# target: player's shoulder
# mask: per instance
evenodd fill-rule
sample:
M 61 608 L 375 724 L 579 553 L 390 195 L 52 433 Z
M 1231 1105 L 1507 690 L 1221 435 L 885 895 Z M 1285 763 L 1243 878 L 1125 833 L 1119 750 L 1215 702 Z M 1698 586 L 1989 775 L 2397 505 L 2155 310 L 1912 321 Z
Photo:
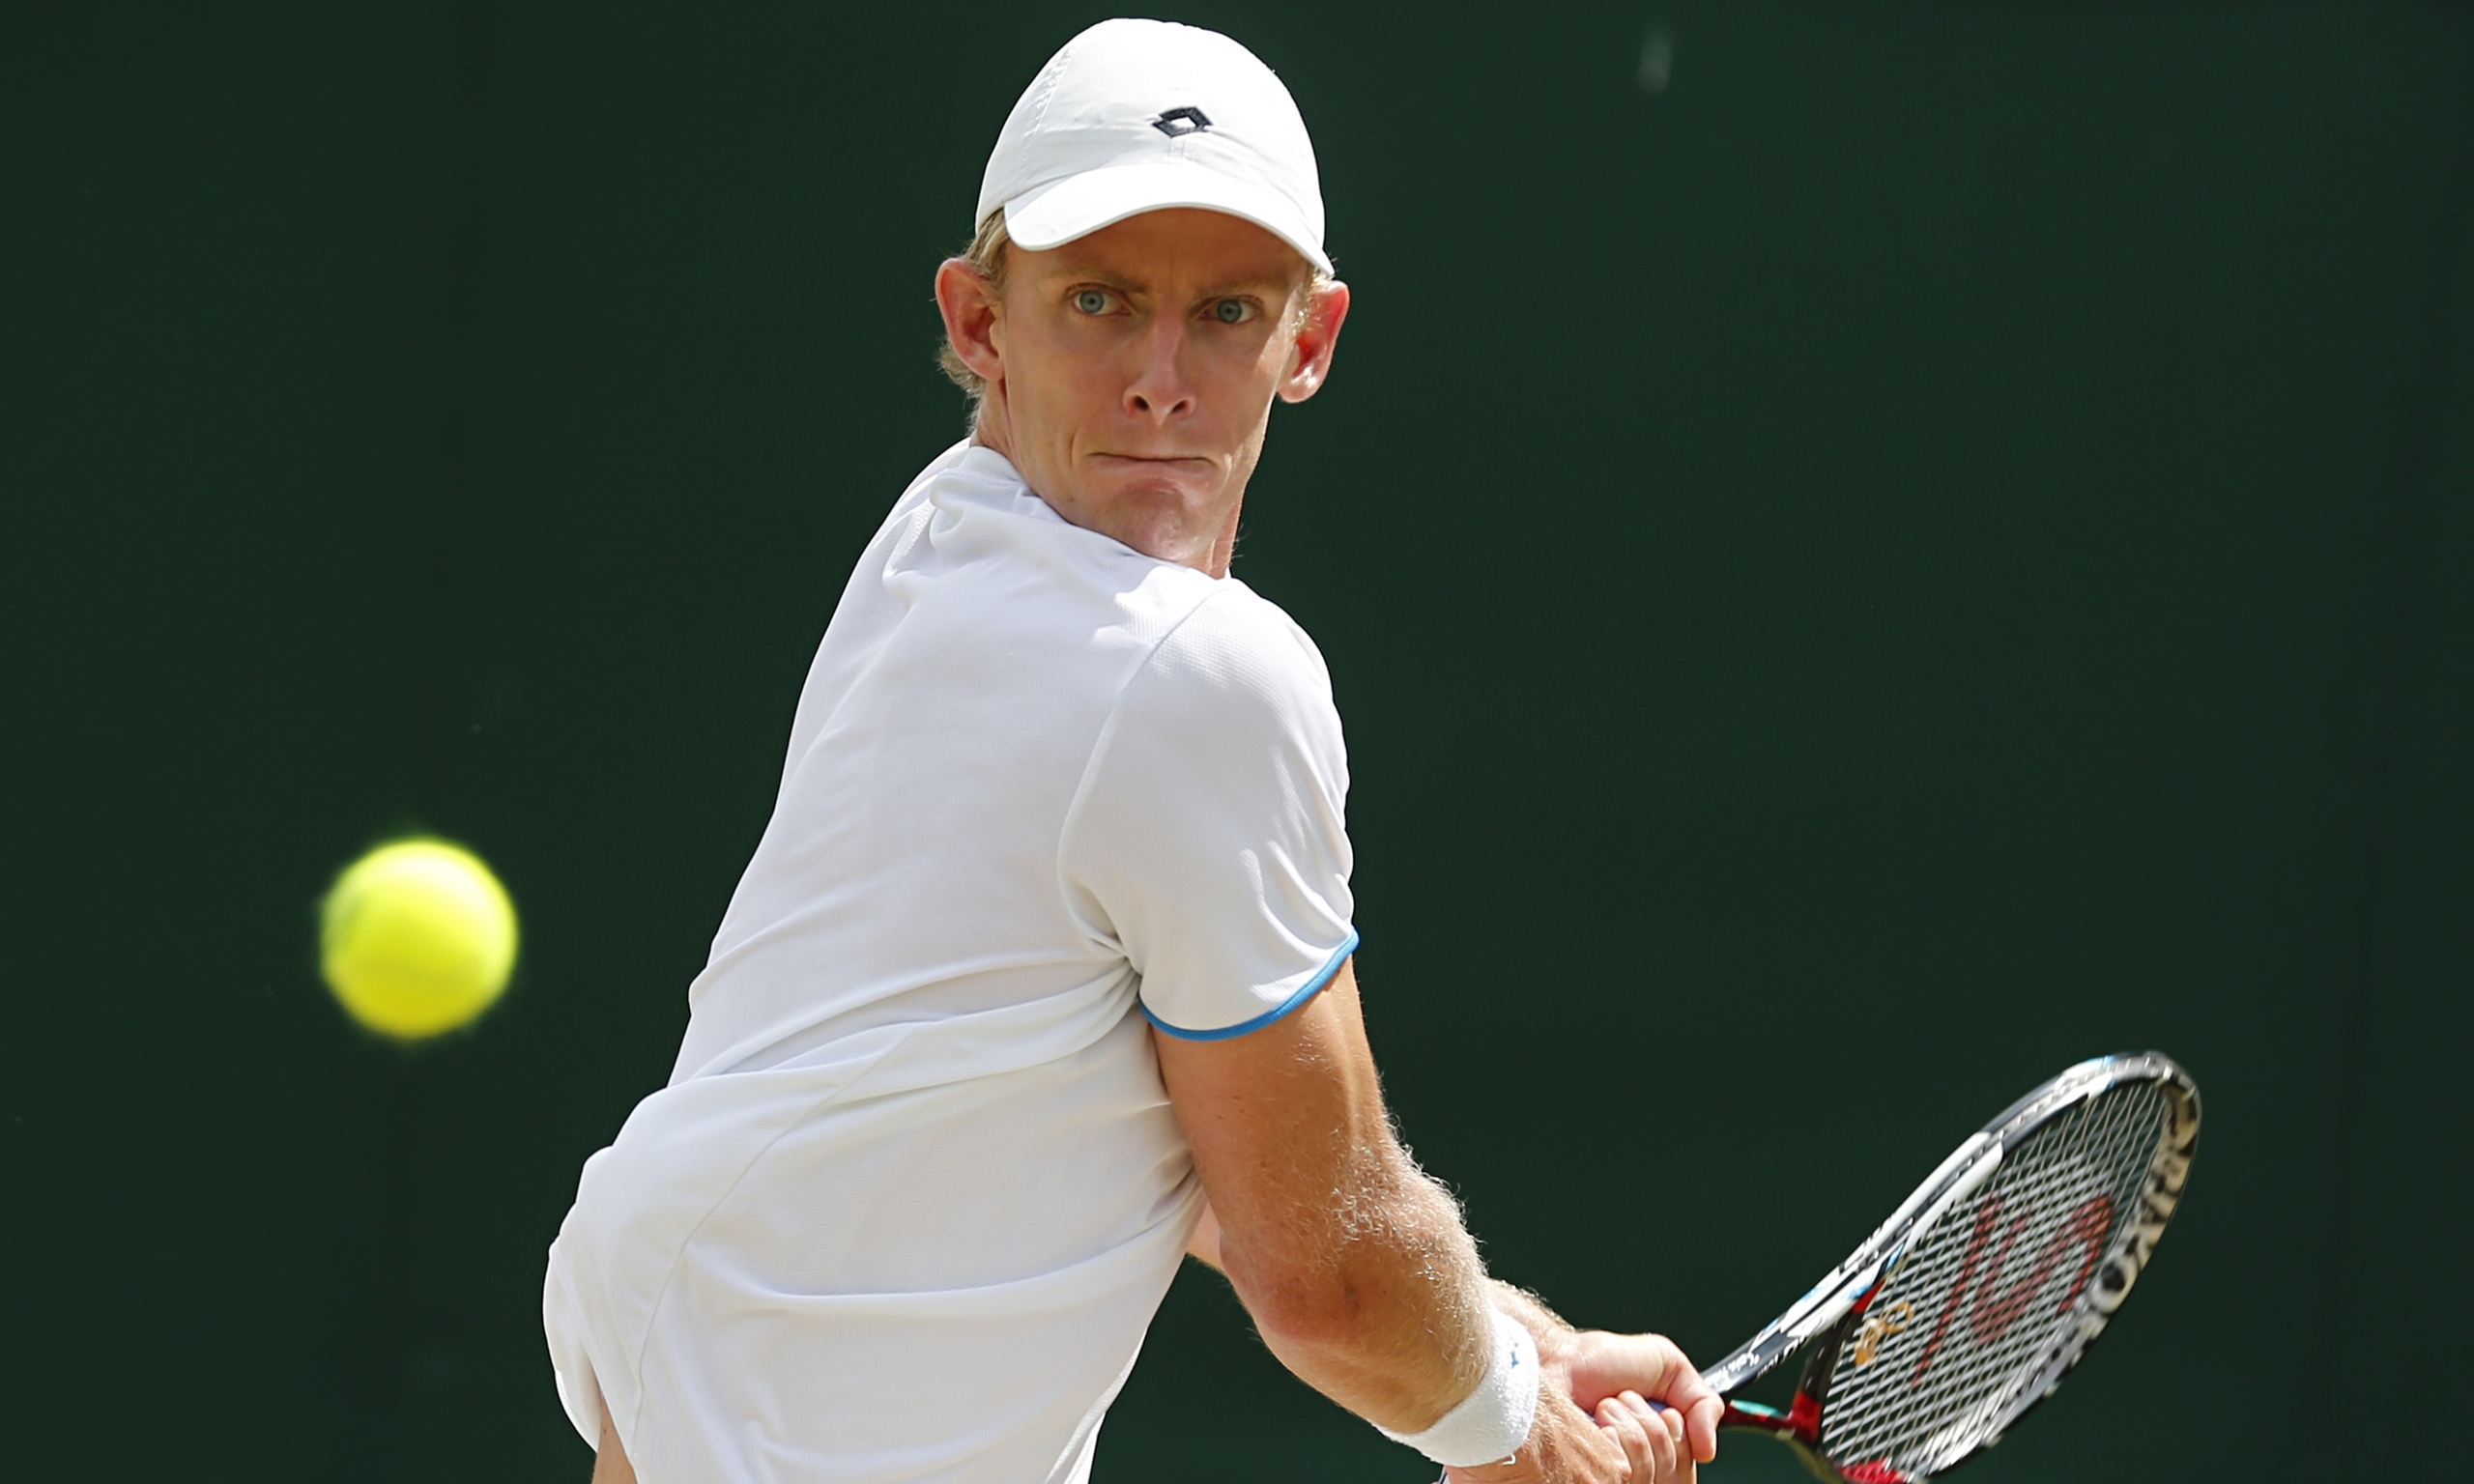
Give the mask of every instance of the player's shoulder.
M 1310 638 L 1284 609 L 1234 577 L 1207 582 L 1191 614 L 1170 640 L 1182 652 L 1193 653 L 1219 650 L 1259 650 L 1284 661 L 1307 660 L 1319 670 L 1322 658 Z
M 1305 630 L 1281 608 L 1234 578 L 1212 582 L 1154 650 L 1142 671 L 1143 687 L 1204 709 L 1269 707 L 1278 711 L 1329 711 L 1332 705 L 1330 676 L 1320 652 Z

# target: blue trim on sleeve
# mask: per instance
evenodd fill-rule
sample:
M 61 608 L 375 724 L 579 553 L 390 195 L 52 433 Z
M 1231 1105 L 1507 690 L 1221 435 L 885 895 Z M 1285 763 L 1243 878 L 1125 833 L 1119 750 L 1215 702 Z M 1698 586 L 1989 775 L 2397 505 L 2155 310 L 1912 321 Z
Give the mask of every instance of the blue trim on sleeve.
M 1320 970 L 1283 1003 L 1270 1011 L 1230 1027 L 1205 1030 L 1191 1030 L 1168 1024 L 1153 1013 L 1148 1006 L 1136 1001 L 1144 1016 L 1158 1030 L 1176 1039 L 1197 1042 L 1216 1042 L 1239 1038 L 1277 1022 L 1308 1002 L 1330 983 L 1361 943 L 1360 934 L 1352 927 L 1345 939 Z

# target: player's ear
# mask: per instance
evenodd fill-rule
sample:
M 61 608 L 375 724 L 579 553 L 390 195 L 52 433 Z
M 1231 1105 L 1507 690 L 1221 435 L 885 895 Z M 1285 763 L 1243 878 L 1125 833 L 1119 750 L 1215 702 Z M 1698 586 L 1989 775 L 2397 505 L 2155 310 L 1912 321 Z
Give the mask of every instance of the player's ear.
M 1347 285 L 1335 279 L 1308 286 L 1309 297 L 1286 372 L 1277 393 L 1284 402 L 1299 403 L 1313 395 L 1328 377 L 1339 333 L 1348 312 L 1350 297 Z
M 958 358 L 972 372 L 990 383 L 1002 379 L 1002 359 L 995 332 L 1001 307 L 994 285 L 976 267 L 958 257 L 941 263 L 935 279 L 935 291 L 948 341 Z

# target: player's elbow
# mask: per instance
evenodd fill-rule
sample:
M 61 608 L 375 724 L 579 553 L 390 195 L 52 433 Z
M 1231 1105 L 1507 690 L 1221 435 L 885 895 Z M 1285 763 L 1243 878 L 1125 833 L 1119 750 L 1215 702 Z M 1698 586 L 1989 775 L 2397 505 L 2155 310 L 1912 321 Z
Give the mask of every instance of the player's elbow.
M 1378 1295 L 1349 1271 L 1349 1263 L 1333 1255 L 1249 1263 L 1229 1261 L 1226 1274 L 1262 1338 L 1277 1353 L 1349 1353 L 1363 1348 L 1370 1331 L 1380 1327 Z
M 1223 1229 L 1221 1249 L 1224 1271 L 1267 1344 L 1284 1356 L 1308 1351 L 1336 1356 L 1388 1351 L 1408 1331 L 1425 1332 L 1435 1304 L 1456 1302 L 1482 1278 L 1482 1269 L 1450 1198 L 1422 1179 L 1405 1183 L 1368 1219 L 1355 1225 L 1336 1221 L 1308 1240 L 1240 1242 Z

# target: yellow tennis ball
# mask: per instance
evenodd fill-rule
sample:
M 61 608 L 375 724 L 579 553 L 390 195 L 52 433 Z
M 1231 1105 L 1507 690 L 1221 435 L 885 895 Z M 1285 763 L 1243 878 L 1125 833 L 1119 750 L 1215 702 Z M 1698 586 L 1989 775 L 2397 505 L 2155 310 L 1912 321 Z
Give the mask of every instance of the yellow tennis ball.
M 489 1008 L 504 989 L 517 954 L 517 925 L 510 899 L 487 866 L 471 852 L 438 840 L 413 839 L 379 846 L 341 872 L 322 907 L 322 968 L 328 984 L 348 1013 L 370 1029 L 403 1040 L 424 1039 L 469 1023 Z

